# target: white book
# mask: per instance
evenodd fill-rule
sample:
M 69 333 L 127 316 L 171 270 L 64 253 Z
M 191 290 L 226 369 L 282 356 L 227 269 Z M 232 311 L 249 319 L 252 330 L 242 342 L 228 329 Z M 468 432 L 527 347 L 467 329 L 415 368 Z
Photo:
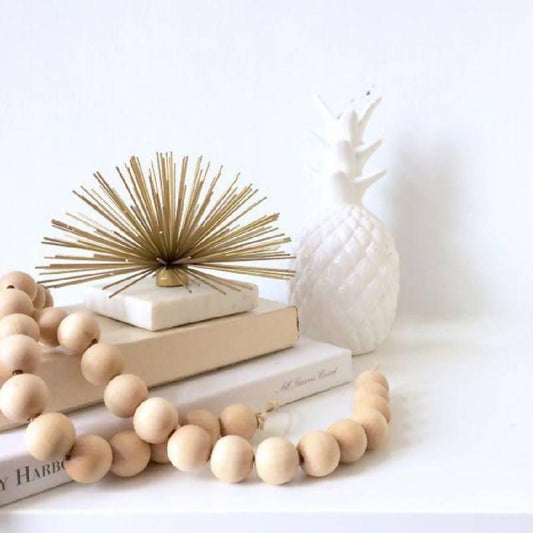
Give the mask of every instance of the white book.
M 283 405 L 351 381 L 352 356 L 349 350 L 302 337 L 294 347 L 255 359 L 174 383 L 151 389 L 151 396 L 162 396 L 173 402 L 182 415 L 193 407 L 203 407 L 218 414 L 224 407 L 232 403 L 244 403 L 258 412 L 267 402 L 274 400 Z M 63 484 L 70 481 L 63 467 L 62 460 L 44 464 L 35 460 L 26 452 L 24 438 L 25 428 L 19 428 L 0 434 L 0 506 Z M 131 419 L 119 419 L 110 414 L 103 405 L 78 410 L 69 415 L 74 423 L 78 434 L 95 433 L 108 438 L 118 431 L 131 427 Z

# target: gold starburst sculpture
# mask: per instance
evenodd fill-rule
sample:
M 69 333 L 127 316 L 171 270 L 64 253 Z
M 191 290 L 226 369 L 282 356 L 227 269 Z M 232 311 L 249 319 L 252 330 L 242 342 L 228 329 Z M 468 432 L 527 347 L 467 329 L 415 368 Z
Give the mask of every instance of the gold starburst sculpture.
M 219 193 L 217 187 L 222 174 L 222 166 L 212 178 L 208 178 L 209 164 L 202 166 L 202 157 L 197 159 L 191 180 L 188 156 L 182 159 L 179 179 L 172 153 L 159 154 L 146 173 L 137 157 L 132 157 L 124 170 L 116 168 L 126 194 L 122 197 L 99 172 L 94 174 L 98 189 L 83 188 L 73 193 L 94 211 L 93 216 L 67 214 L 73 223 L 52 220 L 52 226 L 63 233 L 62 238 L 44 237 L 43 244 L 80 251 L 80 255 L 60 254 L 45 259 L 55 261 L 39 268 L 45 277 L 43 285 L 52 288 L 121 276 L 104 288 L 116 287 L 111 297 L 149 276 L 154 276 L 158 286 L 185 286 L 189 291 L 192 284 L 203 283 L 221 292 L 250 288 L 247 284 L 237 280 L 220 277 L 219 272 L 287 279 L 293 276 L 293 270 L 241 264 L 249 261 L 258 262 L 293 258 L 290 254 L 279 249 L 291 240 L 273 225 L 280 214 L 266 215 L 247 221 L 251 214 L 266 198 L 255 200 L 257 191 L 251 184 L 243 187 L 238 184 L 239 174 Z

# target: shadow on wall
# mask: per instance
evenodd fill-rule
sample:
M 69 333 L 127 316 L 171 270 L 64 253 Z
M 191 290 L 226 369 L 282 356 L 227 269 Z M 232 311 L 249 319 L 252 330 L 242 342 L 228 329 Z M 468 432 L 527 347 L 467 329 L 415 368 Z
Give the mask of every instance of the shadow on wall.
M 473 264 L 469 264 L 469 258 L 463 253 L 468 242 L 465 233 L 469 231 L 467 220 L 468 207 L 464 192 L 464 181 L 469 178 L 461 174 L 461 153 L 457 146 L 444 144 L 432 147 L 428 150 L 413 150 L 412 146 L 398 149 L 392 166 L 394 174 L 391 184 L 389 205 L 391 210 L 390 229 L 395 238 L 400 257 L 400 289 L 399 314 L 424 317 L 463 318 L 476 314 L 483 305 L 483 290 Z

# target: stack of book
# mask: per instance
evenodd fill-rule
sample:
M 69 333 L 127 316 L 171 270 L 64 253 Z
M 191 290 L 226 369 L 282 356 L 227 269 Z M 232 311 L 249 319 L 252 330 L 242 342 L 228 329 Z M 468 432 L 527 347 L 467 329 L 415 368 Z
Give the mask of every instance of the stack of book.
M 217 413 L 230 403 L 245 403 L 257 411 L 271 400 L 283 405 L 345 383 L 351 379 L 351 353 L 346 349 L 299 337 L 297 311 L 294 307 L 259 298 L 256 307 L 248 311 L 155 331 L 102 316 L 97 316 L 103 333 L 101 340 L 120 346 L 127 360 L 125 371 L 141 376 L 152 389 L 152 394 L 163 396 L 175 403 L 182 415 L 194 407 L 204 407 Z M 49 350 L 38 372 L 51 388 L 51 411 L 69 412 L 79 434 L 94 432 L 107 437 L 120 430 L 131 426 L 131 421 L 113 417 L 101 404 L 104 388 L 91 385 L 81 376 L 79 359 L 63 354 L 58 350 Z M 70 481 L 60 461 L 44 464 L 34 460 L 25 451 L 24 428 L 16 428 L 0 415 L 0 496 L 0 506 Z M 86 304 L 93 309 L 97 307 L 90 297 Z M 107 309 L 106 314 L 113 315 L 119 307 L 116 300 L 115 311 Z

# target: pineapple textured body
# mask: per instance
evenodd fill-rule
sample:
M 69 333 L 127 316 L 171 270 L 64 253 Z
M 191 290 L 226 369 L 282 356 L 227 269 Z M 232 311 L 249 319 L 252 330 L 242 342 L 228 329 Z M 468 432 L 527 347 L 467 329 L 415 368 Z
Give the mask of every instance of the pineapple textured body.
M 399 288 L 399 262 L 393 239 L 382 222 L 360 203 L 333 206 L 321 214 L 315 224 L 307 229 L 300 241 L 296 263 L 297 276 L 291 283 L 291 300 L 298 308 L 302 333 L 307 336 L 350 348 L 353 354 L 362 354 L 373 350 L 384 341 L 392 326 L 395 317 Z

